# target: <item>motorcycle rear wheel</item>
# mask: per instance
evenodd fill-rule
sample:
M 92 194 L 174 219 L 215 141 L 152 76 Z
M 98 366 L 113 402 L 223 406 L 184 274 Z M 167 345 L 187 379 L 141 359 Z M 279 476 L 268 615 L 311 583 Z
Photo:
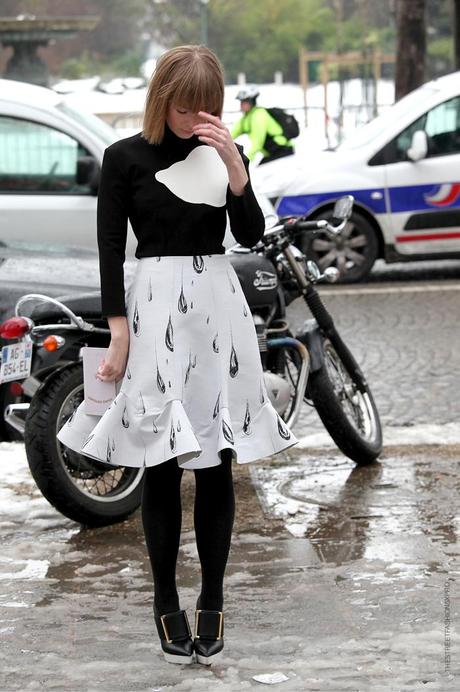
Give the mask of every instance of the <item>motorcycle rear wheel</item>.
M 376 460 L 382 451 L 382 431 L 378 411 L 369 387 L 362 393 L 353 378 L 353 374 L 349 373 L 330 341 L 325 339 L 323 343 L 324 349 L 324 364 L 310 375 L 307 387 L 307 395 L 313 402 L 323 424 L 340 450 L 359 465 L 369 464 Z
M 60 512 L 67 517 L 88 527 L 98 527 L 113 524 L 124 520 L 138 508 L 141 501 L 143 468 L 117 467 L 113 468 L 72 451 L 57 440 L 55 435 L 83 399 L 83 376 L 81 365 L 73 365 L 55 374 L 33 397 L 27 414 L 25 428 L 25 448 L 30 469 L 35 482 L 46 499 Z

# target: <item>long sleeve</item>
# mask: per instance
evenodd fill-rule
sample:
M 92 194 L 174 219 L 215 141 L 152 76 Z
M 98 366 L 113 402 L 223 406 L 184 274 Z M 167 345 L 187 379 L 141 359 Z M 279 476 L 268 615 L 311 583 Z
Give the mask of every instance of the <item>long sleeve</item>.
M 249 160 L 242 152 L 242 148 L 238 145 L 238 149 L 243 160 L 248 177 L 248 181 L 245 186 L 242 195 L 236 195 L 232 193 L 229 186 L 227 190 L 227 210 L 230 222 L 230 227 L 233 235 L 237 242 L 246 247 L 252 247 L 262 238 L 265 228 L 265 221 L 264 216 L 255 196 L 249 176 Z
M 124 266 L 127 234 L 128 210 L 128 187 L 126 178 L 115 161 L 113 150 L 110 146 L 104 154 L 101 170 L 98 196 L 97 219 L 97 236 L 99 252 L 99 263 L 101 286 L 102 313 L 105 317 L 126 315 L 124 280 Z

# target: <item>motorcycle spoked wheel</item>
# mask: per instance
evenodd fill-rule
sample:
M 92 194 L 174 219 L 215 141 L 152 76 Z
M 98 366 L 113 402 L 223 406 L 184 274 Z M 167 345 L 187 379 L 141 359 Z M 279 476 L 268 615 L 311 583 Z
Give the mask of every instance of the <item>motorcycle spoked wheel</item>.
M 348 372 L 330 341 L 325 338 L 323 342 L 324 356 L 324 363 L 318 370 L 310 374 L 307 387 L 307 397 L 311 399 L 325 427 L 339 449 L 358 465 L 369 464 L 376 460 L 382 451 L 382 432 L 379 414 L 369 387 L 367 387 L 365 392 L 361 392 L 352 375 Z
M 58 431 L 83 399 L 83 374 L 81 365 L 73 365 L 59 372 L 40 389 L 32 399 L 26 418 L 25 431 L 25 448 L 30 469 L 35 482 L 46 499 L 60 512 L 67 517 L 88 527 L 99 527 L 116 523 L 125 519 L 140 506 L 144 468 L 117 467 L 112 468 L 73 451 L 63 445 L 56 437 Z

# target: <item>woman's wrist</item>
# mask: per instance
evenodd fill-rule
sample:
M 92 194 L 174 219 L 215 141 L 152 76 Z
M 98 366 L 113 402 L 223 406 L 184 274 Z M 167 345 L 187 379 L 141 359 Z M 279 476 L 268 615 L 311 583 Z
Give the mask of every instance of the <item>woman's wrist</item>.
M 245 187 L 249 178 L 243 163 L 238 154 L 238 160 L 228 166 L 227 168 L 229 176 L 229 185 L 232 193 L 237 196 L 243 195 Z
M 129 342 L 129 332 L 127 318 L 124 316 L 111 316 L 113 317 L 108 317 L 108 321 L 110 329 L 112 341 L 121 344 L 125 342 Z

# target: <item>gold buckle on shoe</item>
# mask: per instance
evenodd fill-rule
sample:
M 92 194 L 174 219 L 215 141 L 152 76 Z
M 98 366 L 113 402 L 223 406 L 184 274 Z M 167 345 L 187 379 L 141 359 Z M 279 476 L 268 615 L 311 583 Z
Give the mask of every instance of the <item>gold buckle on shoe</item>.
M 166 617 L 166 614 L 160 616 L 160 618 L 167 643 L 172 643 L 173 641 L 170 637 L 166 625 L 164 618 Z M 191 630 L 187 615 L 184 611 L 184 616 L 189 636 L 191 637 Z
M 203 610 L 196 610 L 195 615 L 195 627 L 194 638 L 199 639 L 200 637 L 198 634 L 198 632 L 199 616 L 202 611 Z M 217 635 L 216 641 L 220 640 L 222 635 L 223 623 L 223 612 L 219 610 L 219 620 L 218 637 Z
M 161 615 L 160 618 L 167 643 L 172 643 L 172 641 L 169 637 L 169 634 L 164 620 L 165 616 L 166 615 Z

